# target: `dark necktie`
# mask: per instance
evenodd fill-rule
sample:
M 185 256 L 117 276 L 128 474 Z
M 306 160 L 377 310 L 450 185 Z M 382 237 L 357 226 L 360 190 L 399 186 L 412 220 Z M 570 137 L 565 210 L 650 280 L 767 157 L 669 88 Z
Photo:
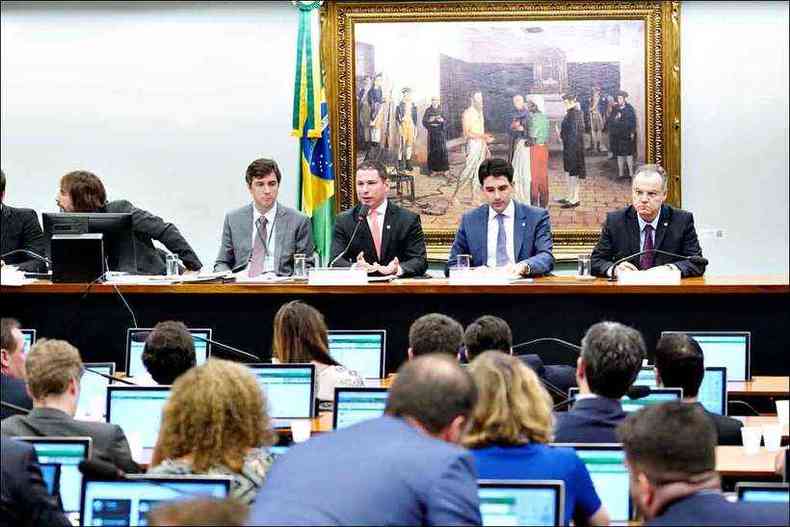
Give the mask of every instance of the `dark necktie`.
M 248 268 L 248 276 L 253 277 L 263 274 L 264 268 L 265 257 L 267 253 L 266 241 L 267 233 L 267 219 L 262 215 L 256 222 L 256 233 L 254 240 L 252 253 Z
M 641 255 L 640 260 L 640 269 L 644 270 L 652 268 L 654 266 L 655 254 L 652 250 L 654 249 L 653 234 L 653 229 L 652 225 L 648 224 L 643 228 L 644 236 L 644 242 L 642 250 L 644 251 L 652 251 L 645 254 Z
M 496 251 L 496 266 L 499 267 L 506 266 L 509 262 L 506 243 L 506 235 L 504 223 L 505 215 L 499 212 L 496 217 L 498 221 L 498 229 Z

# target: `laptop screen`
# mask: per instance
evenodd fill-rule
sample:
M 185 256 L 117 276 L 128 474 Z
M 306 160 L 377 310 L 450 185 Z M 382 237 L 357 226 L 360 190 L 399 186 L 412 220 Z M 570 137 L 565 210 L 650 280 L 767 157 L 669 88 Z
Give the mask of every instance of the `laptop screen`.
M 736 490 L 739 501 L 757 502 L 790 503 L 790 486 L 786 483 L 736 483 Z
M 624 412 L 633 412 L 638 410 L 645 406 L 649 406 L 672 401 L 677 401 L 682 399 L 682 388 L 650 388 L 650 393 L 644 397 L 637 399 L 632 399 L 627 395 L 622 397 L 620 401 Z M 574 387 L 569 389 L 569 397 L 574 398 L 578 396 L 579 392 L 578 388 Z
M 562 481 L 492 481 L 482 480 L 478 482 L 479 490 L 480 509 L 483 526 L 515 526 L 524 525 L 557 526 L 564 525 L 563 517 L 564 507 L 564 485 Z
M 338 429 L 347 427 L 362 421 L 378 417 L 383 415 L 387 402 L 388 390 L 384 388 L 335 388 L 335 395 L 333 428 Z
M 147 376 L 148 374 L 142 360 L 145 341 L 153 328 L 129 328 L 127 332 L 126 359 L 126 376 L 133 377 Z M 189 328 L 190 333 L 192 334 L 196 357 L 196 365 L 201 365 L 205 363 L 211 352 L 209 343 L 199 338 L 193 338 L 196 336 L 206 339 L 212 339 L 212 330 L 207 328 Z
M 703 351 L 705 364 L 707 366 L 726 367 L 728 381 L 744 381 L 750 379 L 750 332 L 686 332 L 687 335 L 697 341 Z M 663 332 L 667 333 L 677 333 L 675 332 Z
M 270 416 L 275 419 L 313 418 L 315 378 L 315 366 L 311 364 L 247 364 L 254 374 L 267 398 Z
M 563 446 L 572 446 L 586 466 L 590 475 L 597 493 L 608 511 L 612 521 L 627 522 L 631 517 L 631 511 L 632 507 L 629 490 L 629 474 L 625 462 L 625 453 L 620 445 L 593 445 L 571 444 Z
M 20 329 L 23 337 L 24 346 L 23 348 L 25 353 L 28 353 L 33 344 L 35 344 L 36 340 L 36 329 Z
M 633 384 L 636 385 L 652 387 L 657 387 L 657 377 L 656 373 L 655 368 L 651 367 L 642 367 L 639 372 L 637 377 Z
M 386 330 L 356 331 L 340 331 L 330 330 L 329 335 L 329 347 L 330 355 L 339 363 L 349 369 L 357 371 L 362 378 L 384 378 L 386 343 Z
M 161 423 L 163 409 L 170 392 L 170 386 L 118 386 L 110 384 L 107 388 L 107 402 L 106 413 L 108 422 L 119 425 L 123 431 L 129 443 L 134 459 L 139 462 L 146 463 L 150 461 L 157 439 Z
M 104 421 L 106 417 L 106 397 L 107 387 L 111 382 L 99 375 L 92 374 L 91 371 L 105 374 L 111 376 L 115 374 L 115 365 L 112 361 L 105 363 L 83 363 L 85 371 L 81 378 L 79 400 L 75 418 L 80 419 Z
M 91 438 L 18 437 L 17 439 L 25 441 L 33 445 L 40 463 L 45 464 L 60 464 L 60 478 L 57 486 L 59 490 L 64 512 L 70 513 L 79 511 L 82 480 L 82 475 L 78 468 L 80 462 L 90 457 L 91 443 Z
M 224 499 L 229 495 L 230 477 L 191 477 L 187 478 L 169 477 L 155 478 L 147 477 L 113 481 L 85 481 L 81 505 L 81 525 L 122 525 L 137 526 L 146 525 L 148 512 L 166 502 L 202 497 Z
M 60 492 L 58 487 L 60 475 L 60 469 L 61 465 L 57 463 L 39 463 L 42 475 L 42 478 L 49 494 L 55 496 Z
M 727 381 L 726 368 L 722 367 L 706 367 L 704 376 L 698 392 L 698 400 L 706 410 L 712 413 L 720 415 L 727 415 Z

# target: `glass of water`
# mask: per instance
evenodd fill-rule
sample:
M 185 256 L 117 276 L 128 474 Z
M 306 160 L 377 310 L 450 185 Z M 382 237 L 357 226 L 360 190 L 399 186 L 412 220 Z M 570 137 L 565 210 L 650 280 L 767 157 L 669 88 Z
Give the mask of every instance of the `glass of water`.
M 293 278 L 298 279 L 303 279 L 307 277 L 306 266 L 306 254 L 298 253 L 294 255 L 294 261 Z
M 459 254 L 456 258 L 456 270 L 469 270 L 471 266 L 471 256 L 467 254 Z
M 584 254 L 582 255 L 578 255 L 577 262 L 577 276 L 581 278 L 592 278 L 591 267 L 591 256 L 588 254 Z

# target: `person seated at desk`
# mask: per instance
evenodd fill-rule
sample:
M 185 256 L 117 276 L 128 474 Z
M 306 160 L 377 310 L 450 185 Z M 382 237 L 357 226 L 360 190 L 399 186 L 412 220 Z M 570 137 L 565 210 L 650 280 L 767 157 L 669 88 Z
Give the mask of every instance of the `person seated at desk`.
M 660 386 L 673 387 L 679 387 L 683 389 L 683 400 L 701 407 L 714 424 L 717 432 L 718 445 L 742 446 L 741 429 L 743 425 L 741 421 L 724 415 L 720 415 L 707 411 L 698 401 L 697 396 L 705 374 L 704 358 L 703 351 L 698 342 L 687 335 L 678 333 L 664 334 L 659 340 L 656 347 L 655 356 L 656 379 Z
M 182 526 L 186 527 L 206 525 L 229 527 L 245 527 L 250 508 L 236 500 L 230 499 L 221 500 L 216 498 L 198 497 L 190 499 L 171 501 L 163 505 L 158 505 L 146 515 L 147 527 L 169 527 Z
M 1 318 L 0 323 L 0 395 L 3 402 L 12 404 L 23 409 L 30 410 L 33 406 L 33 402 L 27 390 L 25 367 L 26 356 L 24 346 L 24 338 L 20 330 L 19 322 L 12 318 Z M 0 410 L 0 420 L 17 413 L 3 406 Z
M 616 276 L 621 272 L 644 270 L 663 265 L 677 268 L 683 277 L 702 276 L 707 265 L 657 253 L 647 253 L 625 261 L 613 268 L 616 261 L 641 251 L 661 250 L 685 256 L 703 257 L 691 213 L 671 206 L 664 203 L 667 195 L 667 176 L 662 166 L 649 164 L 639 168 L 632 179 L 632 205 L 607 214 L 601 235 L 591 255 L 591 271 L 596 276 Z
M 139 472 L 139 467 L 132 459 L 129 444 L 122 429 L 117 425 L 108 423 L 74 420 L 80 391 L 80 380 L 83 373 L 83 364 L 78 350 L 66 341 L 42 339 L 33 346 L 28 354 L 25 365 L 29 390 L 33 400 L 33 409 L 27 416 L 17 415 L 6 418 L 0 422 L 0 434 L 4 437 L 29 436 L 50 437 L 91 437 L 93 442 L 93 454 L 95 458 L 112 464 L 124 472 L 131 473 Z
M 571 409 L 557 414 L 555 441 L 561 443 L 618 443 L 615 430 L 626 416 L 619 401 L 628 391 L 637 377 L 646 353 L 646 348 L 642 335 L 636 330 L 616 322 L 600 322 L 590 327 L 582 340 L 582 350 L 577 362 L 576 377 L 580 392 Z
M 629 416 L 618 430 L 618 436 L 623 445 L 630 474 L 631 494 L 636 506 L 643 515 L 647 526 L 676 525 L 690 526 L 715 525 L 737 525 L 786 526 L 788 522 L 788 503 L 731 502 L 722 495 L 720 477 L 716 470 L 716 431 L 713 423 L 700 406 L 681 402 L 669 402 L 663 404 L 645 407 Z
M 174 224 L 165 222 L 160 218 L 146 211 L 136 207 L 126 200 L 108 202 L 103 182 L 93 173 L 85 171 L 73 171 L 61 177 L 59 194 L 57 198 L 58 205 L 63 212 L 102 213 L 131 213 L 134 236 L 137 273 L 145 275 L 164 275 L 166 271 L 165 261 L 153 244 L 152 240 L 157 240 L 181 259 L 188 273 L 197 273 L 202 267 L 200 260 Z
M 432 353 L 441 353 L 458 358 L 463 345 L 463 329 L 459 322 L 448 316 L 438 313 L 432 313 L 421 316 L 411 324 L 408 335 L 409 347 L 407 354 L 409 359 Z
M 148 474 L 161 475 L 187 475 L 192 474 L 229 475 L 233 478 L 230 497 L 249 505 L 261 487 L 273 460 L 268 448 L 276 440 L 267 411 L 266 398 L 250 370 L 243 365 L 219 359 L 209 359 L 206 363 L 187 372 L 174 383 L 163 411 L 159 435 Z
M 565 512 L 566 526 L 573 519 L 577 525 L 609 525 L 609 516 L 594 487 L 587 468 L 573 449 L 550 447 L 553 434 L 552 400 L 533 371 L 516 358 L 498 351 L 488 351 L 476 357 L 470 364 L 469 371 L 478 388 L 479 398 L 462 443 L 473 452 L 480 479 L 537 480 L 562 480 L 565 485 Z
M 214 265 L 214 272 L 231 270 L 238 271 L 246 265 L 246 275 L 253 277 L 270 271 L 284 277 L 294 274 L 294 254 L 305 254 L 307 265 L 311 265 L 315 249 L 310 218 L 295 210 L 280 204 L 277 200 L 281 179 L 281 172 L 276 162 L 271 159 L 261 158 L 254 161 L 247 167 L 245 181 L 253 203 L 227 213 L 223 225 L 221 246 Z
M 171 321 L 165 321 L 157 324 L 146 338 L 142 355 L 143 364 L 153 380 L 159 385 L 172 385 L 178 377 L 196 365 L 196 355 L 192 336 L 185 325 L 181 322 Z
M 387 171 L 381 163 L 373 161 L 365 161 L 358 166 L 356 174 L 356 190 L 360 204 L 337 215 L 333 236 L 330 261 L 339 267 L 355 265 L 364 269 L 370 274 L 393 275 L 400 277 L 422 276 L 428 268 L 426 246 L 419 215 L 400 207 L 387 199 L 389 188 Z M 359 217 L 364 205 L 367 216 Z M 352 241 L 351 236 L 359 222 L 359 227 Z
M 26 250 L 43 257 L 47 256 L 45 239 L 35 211 L 31 209 L 11 207 L 5 204 L 6 175 L 0 169 L 0 207 L 2 215 L 2 233 L 0 237 L 0 254 L 4 255 L 17 250 Z M 47 270 L 44 262 L 28 254 L 18 253 L 2 257 L 2 264 L 17 265 L 19 270 L 29 272 L 43 272 Z
M 471 255 L 471 267 L 506 268 L 515 275 L 526 276 L 545 275 L 551 272 L 554 266 L 553 245 L 549 215 L 547 210 L 520 203 L 513 199 L 513 167 L 507 160 L 494 158 L 484 161 L 479 167 L 478 178 L 483 190 L 483 196 L 487 203 L 463 215 L 451 249 L 446 271 L 455 266 L 458 255 Z

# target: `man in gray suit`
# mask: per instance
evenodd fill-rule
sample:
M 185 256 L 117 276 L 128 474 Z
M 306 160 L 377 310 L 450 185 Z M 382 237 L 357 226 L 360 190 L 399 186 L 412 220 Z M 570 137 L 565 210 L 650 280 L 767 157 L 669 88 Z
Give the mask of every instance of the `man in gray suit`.
M 94 449 L 94 457 L 114 465 L 125 472 L 140 472 L 140 468 L 132 459 L 129 444 L 121 428 L 114 424 L 76 420 L 74 418 L 78 402 L 83 364 L 78 350 L 66 341 L 44 339 L 37 342 L 29 352 L 25 363 L 29 391 L 33 400 L 33 410 L 27 415 L 17 415 L 6 418 L 0 424 L 0 434 L 4 437 L 31 436 L 50 437 L 91 437 Z
M 275 160 L 262 158 L 252 162 L 246 170 L 246 183 L 253 202 L 226 214 L 222 234 L 222 242 L 214 267 L 215 272 L 230 270 L 236 272 L 246 268 L 245 275 L 253 277 L 270 271 L 284 277 L 293 274 L 294 254 L 304 254 L 311 263 L 315 248 L 312 236 L 312 229 L 309 217 L 276 201 L 282 176 Z

